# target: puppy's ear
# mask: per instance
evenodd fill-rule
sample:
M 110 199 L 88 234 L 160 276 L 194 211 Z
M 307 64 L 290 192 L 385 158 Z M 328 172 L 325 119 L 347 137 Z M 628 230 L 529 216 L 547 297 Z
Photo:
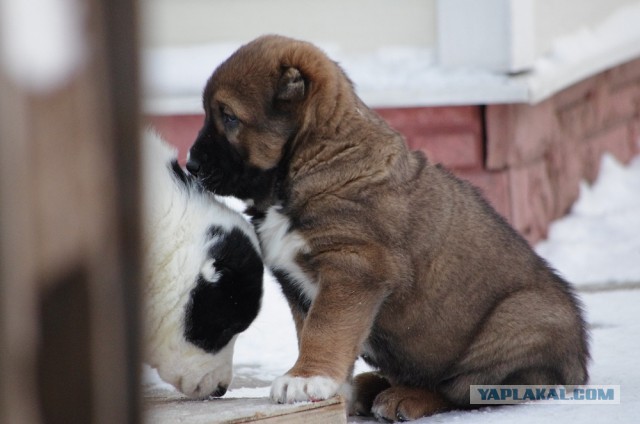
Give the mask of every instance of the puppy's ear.
M 303 77 L 299 70 L 293 67 L 290 67 L 285 69 L 279 80 L 277 90 L 276 97 L 278 100 L 291 101 L 301 100 L 305 94 L 305 82 Z

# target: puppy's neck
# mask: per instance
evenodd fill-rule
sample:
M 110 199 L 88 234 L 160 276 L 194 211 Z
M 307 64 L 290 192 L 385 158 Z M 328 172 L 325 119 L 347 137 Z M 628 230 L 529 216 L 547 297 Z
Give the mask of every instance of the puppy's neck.
M 260 193 L 249 199 L 245 199 L 250 205 L 250 210 L 259 215 L 265 213 L 271 207 L 275 205 L 287 205 L 290 196 L 288 178 L 290 158 L 291 156 L 289 151 L 285 148 L 285 154 L 281 160 L 275 168 L 261 172 L 260 179 L 260 189 L 255 192 Z

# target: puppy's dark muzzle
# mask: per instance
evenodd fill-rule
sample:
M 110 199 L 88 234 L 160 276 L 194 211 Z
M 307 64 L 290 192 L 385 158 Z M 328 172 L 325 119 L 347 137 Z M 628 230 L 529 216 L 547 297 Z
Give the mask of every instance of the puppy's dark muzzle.
M 216 191 L 223 184 L 224 172 L 219 168 L 214 168 L 212 169 L 202 166 L 198 160 L 189 158 L 186 165 L 187 171 L 192 175 L 206 188 L 212 191 Z
M 195 177 L 198 177 L 198 174 L 201 168 L 201 166 L 199 162 L 193 159 L 189 159 L 187 162 L 186 167 L 189 172 Z

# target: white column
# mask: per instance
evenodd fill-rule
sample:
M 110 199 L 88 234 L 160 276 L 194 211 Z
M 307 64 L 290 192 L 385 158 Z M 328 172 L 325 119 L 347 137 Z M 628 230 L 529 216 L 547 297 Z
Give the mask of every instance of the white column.
M 441 65 L 451 67 L 465 67 L 478 68 L 507 73 L 517 73 L 530 69 L 535 61 L 534 30 L 534 17 L 533 0 L 437 0 L 437 21 L 438 59 Z

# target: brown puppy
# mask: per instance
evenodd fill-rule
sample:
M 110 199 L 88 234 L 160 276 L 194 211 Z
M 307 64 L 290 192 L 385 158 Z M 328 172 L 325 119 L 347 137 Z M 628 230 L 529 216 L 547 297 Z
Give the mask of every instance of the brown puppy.
M 292 369 L 273 383 L 271 397 L 278 402 L 321 399 L 346 392 L 356 357 L 360 355 L 380 370 L 380 375 L 367 374 L 354 379 L 353 413 L 373 413 L 384 420 L 412 419 L 455 407 L 468 407 L 470 384 L 579 384 L 587 382 L 588 351 L 584 319 L 572 289 L 543 262 L 511 227 L 483 200 L 475 189 L 439 166 L 431 165 L 421 152 L 409 152 L 403 138 L 361 102 L 341 68 L 313 45 L 277 36 L 264 36 L 242 47 L 215 71 L 204 89 L 205 124 L 191 150 L 187 167 L 211 191 L 225 195 L 235 195 L 252 203 L 265 260 L 279 280 L 293 312 L 299 339 L 299 357 Z

